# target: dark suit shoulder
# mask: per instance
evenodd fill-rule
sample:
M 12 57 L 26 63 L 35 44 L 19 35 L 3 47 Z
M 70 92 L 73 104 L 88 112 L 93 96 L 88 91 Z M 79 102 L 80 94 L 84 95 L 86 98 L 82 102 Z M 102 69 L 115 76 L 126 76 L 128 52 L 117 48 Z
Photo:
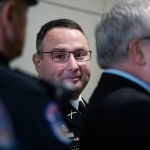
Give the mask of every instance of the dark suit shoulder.
M 102 106 L 103 105 L 107 104 L 107 108 L 109 106 L 113 107 L 115 106 L 124 105 L 128 103 L 138 103 L 142 102 L 140 103 L 144 102 L 142 103 L 146 102 L 150 103 L 150 97 L 148 95 L 143 93 L 144 92 L 138 92 L 140 91 L 130 88 L 123 88 L 121 89 L 120 89 L 114 92 L 106 97 L 105 98 L 102 102 Z

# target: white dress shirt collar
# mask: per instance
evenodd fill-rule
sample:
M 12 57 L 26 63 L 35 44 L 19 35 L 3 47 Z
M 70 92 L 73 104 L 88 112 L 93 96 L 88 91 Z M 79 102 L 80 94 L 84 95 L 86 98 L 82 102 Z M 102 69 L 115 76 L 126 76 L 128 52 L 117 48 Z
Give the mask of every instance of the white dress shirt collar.
M 78 99 L 75 100 L 75 99 L 70 100 L 70 103 L 77 111 L 79 106 L 79 101 L 82 101 L 83 102 L 81 95 L 80 95 Z

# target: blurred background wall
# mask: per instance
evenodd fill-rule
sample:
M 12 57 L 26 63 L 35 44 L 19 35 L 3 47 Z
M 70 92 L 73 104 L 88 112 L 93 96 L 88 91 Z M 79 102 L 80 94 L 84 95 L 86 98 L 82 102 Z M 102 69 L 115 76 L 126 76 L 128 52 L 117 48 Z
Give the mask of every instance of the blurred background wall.
M 97 23 L 102 12 L 106 12 L 110 7 L 121 0 L 40 0 L 38 5 L 29 9 L 28 14 L 28 24 L 27 28 L 26 41 L 24 47 L 24 51 L 22 57 L 16 59 L 11 63 L 12 67 L 18 68 L 26 72 L 37 76 L 32 60 L 32 56 L 35 51 L 36 51 L 35 47 L 36 35 L 42 25 L 51 20 L 59 18 L 66 18 L 74 20 L 78 23 L 80 24 L 83 29 L 84 30 L 89 42 L 90 48 L 92 50 L 91 69 L 91 77 L 90 81 L 85 89 L 82 94 L 82 97 L 88 102 L 91 95 L 97 84 L 101 74 L 102 70 L 98 67 L 97 62 L 96 52 L 95 45 L 94 32 L 96 24 Z

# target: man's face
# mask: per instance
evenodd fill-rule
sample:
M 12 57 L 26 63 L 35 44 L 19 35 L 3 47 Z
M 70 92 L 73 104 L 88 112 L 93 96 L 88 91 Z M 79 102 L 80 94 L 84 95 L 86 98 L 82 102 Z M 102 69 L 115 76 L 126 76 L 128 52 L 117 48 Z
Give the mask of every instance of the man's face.
M 87 84 L 89 80 L 90 76 L 90 61 L 81 62 L 77 62 L 74 57 L 75 56 L 71 53 L 69 58 L 68 61 L 64 62 L 54 62 L 52 59 L 51 54 L 43 54 L 43 58 L 42 59 L 41 57 L 39 62 L 36 66 L 37 72 L 38 70 L 39 77 L 47 80 L 51 82 L 56 86 L 65 81 L 73 83 L 73 88 L 79 95 Z M 43 47 L 42 51 L 45 52 L 49 52 L 54 50 L 55 49 L 64 50 L 69 52 L 74 52 L 80 49 L 86 50 L 88 51 L 89 49 L 87 40 L 83 34 L 79 31 L 74 29 L 60 28 L 55 28 L 48 31 L 43 41 Z

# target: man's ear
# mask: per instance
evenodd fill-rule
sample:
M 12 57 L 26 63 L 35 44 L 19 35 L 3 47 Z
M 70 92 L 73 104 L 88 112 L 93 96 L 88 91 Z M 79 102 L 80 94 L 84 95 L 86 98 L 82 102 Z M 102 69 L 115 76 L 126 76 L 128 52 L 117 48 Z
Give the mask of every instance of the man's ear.
M 34 52 L 32 59 L 33 62 L 37 72 L 39 72 L 39 70 L 41 66 L 40 67 L 41 63 L 40 65 L 41 60 L 40 56 L 39 56 L 35 53 Z
M 139 39 L 133 39 L 129 44 L 128 49 L 129 57 L 136 62 L 136 63 L 140 65 L 144 65 L 146 62 L 145 63 L 145 58 L 143 53 L 141 43 Z
M 12 36 L 13 32 L 12 34 L 13 28 L 16 24 L 17 18 L 16 19 L 17 15 L 16 14 L 17 6 L 15 1 L 5 1 L 7 2 L 3 2 L 5 3 L 3 4 L 0 16 L 2 28 L 3 29 L 5 30 L 7 35 L 10 36 Z

